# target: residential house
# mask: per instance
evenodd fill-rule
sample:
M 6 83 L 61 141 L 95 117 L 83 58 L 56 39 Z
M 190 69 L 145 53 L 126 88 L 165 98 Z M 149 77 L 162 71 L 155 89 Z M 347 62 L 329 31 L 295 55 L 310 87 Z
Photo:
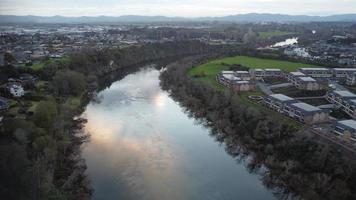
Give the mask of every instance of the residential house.
M 9 93 L 15 97 L 20 97 L 24 96 L 25 93 L 24 89 L 20 83 L 16 82 L 10 82 L 8 83 L 7 83 L 6 87 Z
M 336 122 L 334 125 L 334 132 L 337 134 L 342 136 L 348 140 L 350 140 L 354 142 L 356 142 L 356 121 L 354 120 L 343 120 Z

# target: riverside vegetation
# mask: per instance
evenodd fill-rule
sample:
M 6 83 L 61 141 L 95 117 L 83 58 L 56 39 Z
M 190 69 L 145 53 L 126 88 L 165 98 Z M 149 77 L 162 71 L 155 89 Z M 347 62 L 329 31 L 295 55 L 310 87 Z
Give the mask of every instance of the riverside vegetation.
M 265 186 L 273 191 L 276 196 L 282 199 L 294 198 L 299 199 L 356 199 L 356 164 L 353 156 L 341 152 L 334 146 L 324 141 L 305 130 L 299 130 L 287 123 L 278 121 L 262 112 L 238 103 L 230 90 L 220 90 L 192 79 L 187 73 L 191 66 L 196 66 L 207 59 L 203 57 L 194 57 L 171 64 L 160 76 L 162 89 L 170 91 L 171 96 L 186 108 L 186 112 L 192 117 L 198 119 L 213 130 L 211 134 L 221 143 L 225 146 L 227 152 L 239 162 L 244 161 L 249 172 L 259 174 Z
M 149 44 L 142 46 L 134 46 L 123 49 L 87 50 L 69 56 L 65 62 L 58 61 L 50 62 L 42 68 L 35 70 L 28 68 L 17 68 L 10 66 L 2 66 L 1 73 L 11 77 L 24 72 L 39 76 L 40 82 L 45 82 L 47 86 L 37 93 L 36 99 L 27 96 L 17 100 L 20 107 L 19 110 L 27 109 L 25 101 L 29 100 L 36 105 L 32 115 L 20 115 L 20 113 L 4 113 L 5 119 L 3 124 L 0 128 L 0 197 L 7 199 L 59 199 L 90 199 L 93 191 L 90 186 L 90 182 L 85 172 L 86 168 L 85 162 L 80 155 L 80 145 L 90 138 L 86 135 L 79 134 L 84 120 L 75 118 L 89 101 L 94 91 L 100 88 L 101 79 L 106 75 L 115 72 L 119 74 L 136 66 L 140 66 L 150 62 L 164 59 L 188 56 L 211 51 L 210 47 L 199 42 L 193 41 L 181 41 L 159 44 Z

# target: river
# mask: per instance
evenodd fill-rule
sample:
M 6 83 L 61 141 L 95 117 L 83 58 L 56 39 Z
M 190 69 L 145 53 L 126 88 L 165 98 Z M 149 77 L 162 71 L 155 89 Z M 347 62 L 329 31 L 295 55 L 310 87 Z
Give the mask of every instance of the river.
M 197 120 L 188 116 L 179 104 L 169 97 L 168 93 L 162 90 L 159 85 L 159 71 L 153 68 L 146 68 L 126 76 L 98 94 L 100 101 L 90 102 L 82 116 L 88 119 L 85 129 L 91 136 L 91 140 L 82 147 L 82 154 L 86 161 L 88 167 L 87 172 L 91 180 L 94 190 L 94 199 L 118 200 L 118 199 L 149 200 L 231 200 L 235 199 L 264 200 L 276 199 L 272 193 L 264 187 L 258 175 L 249 173 L 244 165 L 244 162 L 238 162 L 226 153 L 224 145 L 217 142 L 211 134 L 209 129 L 200 124 Z

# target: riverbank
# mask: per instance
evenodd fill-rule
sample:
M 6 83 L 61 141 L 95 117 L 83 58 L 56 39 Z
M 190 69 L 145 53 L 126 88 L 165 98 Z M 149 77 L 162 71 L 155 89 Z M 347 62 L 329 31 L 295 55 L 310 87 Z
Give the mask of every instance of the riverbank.
M 155 61 L 178 58 L 194 54 L 199 54 L 210 49 L 198 42 L 188 42 L 153 44 L 123 49 L 101 50 L 103 51 L 90 50 L 68 56 L 67 62 L 51 62 L 36 71 L 26 68 L 16 68 L 9 66 L 3 70 L 11 76 L 22 73 L 29 73 L 38 77 L 41 84 L 46 83 L 39 100 L 30 104 L 17 104 L 25 109 L 25 114 L 19 113 L 20 109 L 9 109 L 17 112 L 6 113 L 1 128 L 1 163 L 7 163 L 2 166 L 15 166 L 11 167 L 1 168 L 0 172 L 2 176 L 1 184 L 2 188 L 1 195 L 10 199 L 90 199 L 93 191 L 89 180 L 86 174 L 86 165 L 80 154 L 80 147 L 82 143 L 88 140 L 88 136 L 79 134 L 85 120 L 75 118 L 82 113 L 84 107 L 95 97 L 96 91 L 100 90 L 136 68 Z M 24 101 L 20 97 L 19 102 Z M 29 182 L 34 183 L 29 186 Z
M 355 199 L 355 194 L 351 191 L 355 191 L 356 166 L 355 162 L 351 162 L 352 157 L 342 154 L 334 147 L 320 140 L 304 130 L 298 131 L 288 124 L 280 122 L 249 107 L 235 102 L 232 93 L 226 90 L 220 91 L 215 89 L 210 86 L 194 80 L 187 75 L 186 71 L 192 66 L 196 66 L 198 62 L 194 60 L 182 60 L 168 66 L 166 71 L 161 74 L 161 84 L 163 89 L 170 91 L 172 97 L 182 104 L 192 116 L 202 119 L 207 126 L 211 127 L 217 140 L 225 144 L 230 154 L 238 159 L 246 159 L 247 165 L 251 172 L 259 172 L 266 187 L 273 189 L 279 195 L 283 197 L 297 196 L 307 199 Z

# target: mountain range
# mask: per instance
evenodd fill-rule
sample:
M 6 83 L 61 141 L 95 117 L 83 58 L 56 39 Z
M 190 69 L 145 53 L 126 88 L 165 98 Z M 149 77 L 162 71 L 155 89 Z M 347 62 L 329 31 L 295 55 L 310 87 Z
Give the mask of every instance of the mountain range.
M 210 21 L 233 22 L 356 22 L 356 14 L 344 14 L 340 15 L 320 16 L 296 15 L 274 14 L 266 14 L 251 13 L 247 14 L 242 14 L 232 15 L 220 17 L 201 17 L 195 18 L 177 17 L 155 16 L 126 15 L 117 17 L 109 16 L 99 16 L 91 17 L 87 16 L 77 17 L 53 16 L 34 16 L 30 15 L 26 16 L 4 15 L 0 15 L 0 23 L 4 24 L 5 23 L 109 23 L 132 22 L 168 22 L 203 21 Z

